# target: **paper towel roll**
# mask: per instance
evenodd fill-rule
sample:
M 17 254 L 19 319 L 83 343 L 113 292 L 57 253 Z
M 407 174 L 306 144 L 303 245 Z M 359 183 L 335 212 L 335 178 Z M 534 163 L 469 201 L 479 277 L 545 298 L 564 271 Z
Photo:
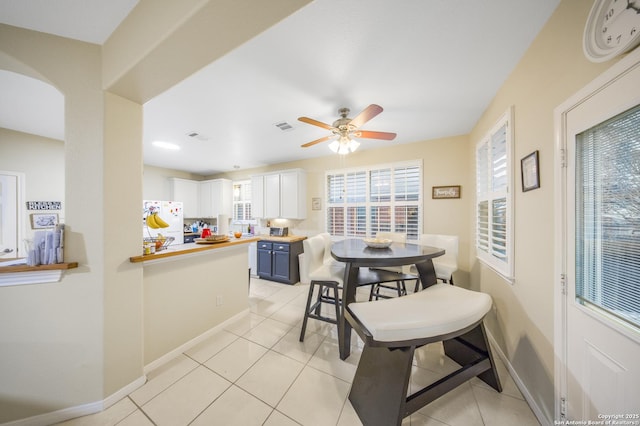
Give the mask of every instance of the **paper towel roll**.
M 225 214 L 220 214 L 217 218 L 217 233 L 220 235 L 225 235 L 229 233 L 229 216 Z

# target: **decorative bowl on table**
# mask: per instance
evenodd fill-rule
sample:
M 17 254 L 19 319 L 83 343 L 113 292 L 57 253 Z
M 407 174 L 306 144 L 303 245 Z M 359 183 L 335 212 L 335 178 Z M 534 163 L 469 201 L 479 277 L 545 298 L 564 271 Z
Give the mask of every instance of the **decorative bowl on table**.
M 363 240 L 368 247 L 373 248 L 387 248 L 392 244 L 392 240 L 391 239 L 379 238 L 365 238 Z

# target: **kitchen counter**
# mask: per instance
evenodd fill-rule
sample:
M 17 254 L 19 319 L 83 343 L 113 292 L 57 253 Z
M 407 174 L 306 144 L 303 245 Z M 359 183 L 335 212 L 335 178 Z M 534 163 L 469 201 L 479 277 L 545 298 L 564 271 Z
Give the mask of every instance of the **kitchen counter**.
M 238 239 L 231 237 L 227 242 L 211 244 L 192 243 L 172 245 L 154 254 L 129 257 L 129 261 L 143 268 L 144 344 L 144 366 L 151 369 L 160 365 L 197 344 L 222 328 L 226 322 L 250 313 L 248 292 L 249 276 L 249 244 L 264 240 L 283 242 L 300 241 L 306 237 L 274 237 L 261 235 L 257 236 L 244 236 Z
M 186 244 L 170 245 L 164 250 L 159 251 L 154 254 L 146 255 L 133 256 L 129 258 L 130 262 L 135 263 L 144 262 L 196 253 L 212 250 L 230 247 L 242 244 L 246 244 L 260 240 L 263 238 L 254 236 L 255 237 L 243 237 L 239 239 L 232 237 L 226 242 L 211 244 L 188 243 Z

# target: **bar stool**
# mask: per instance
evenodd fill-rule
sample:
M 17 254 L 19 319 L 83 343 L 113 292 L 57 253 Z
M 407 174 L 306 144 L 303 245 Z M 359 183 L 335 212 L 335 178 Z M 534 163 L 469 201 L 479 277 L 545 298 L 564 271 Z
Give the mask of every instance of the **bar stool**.
M 306 306 L 299 341 L 303 342 L 308 320 L 310 318 L 338 325 L 338 321 L 341 317 L 341 300 L 339 292 L 342 288 L 344 272 L 344 265 L 337 262 L 329 263 L 325 261 L 326 240 L 322 234 L 303 240 L 303 248 L 310 281 Z M 335 319 L 322 314 L 322 303 L 333 305 L 335 309 Z M 314 302 L 314 294 L 317 286 L 318 291 Z

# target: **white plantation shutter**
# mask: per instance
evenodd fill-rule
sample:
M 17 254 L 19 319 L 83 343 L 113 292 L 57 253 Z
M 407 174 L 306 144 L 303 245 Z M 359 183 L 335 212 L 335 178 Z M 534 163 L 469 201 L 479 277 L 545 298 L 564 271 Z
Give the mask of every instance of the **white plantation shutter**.
M 394 198 L 395 202 L 394 215 L 394 231 L 407 234 L 407 240 L 418 240 L 420 235 L 420 214 L 419 214 L 421 198 L 421 186 L 422 179 L 420 166 L 411 166 L 409 167 L 398 167 L 394 169 Z
M 604 311 L 640 329 L 640 105 L 576 136 L 576 297 L 579 303 Z
M 509 110 L 500 119 L 487 135 L 481 140 L 476 149 L 476 246 L 478 258 L 489 265 L 507 278 L 513 278 L 513 269 L 512 224 L 511 217 L 512 201 L 511 190 L 513 178 L 512 173 L 511 152 L 512 148 L 511 133 L 511 110 Z
M 372 206 L 370 210 L 371 230 L 371 235 L 374 236 L 379 232 L 392 232 L 391 224 L 392 222 L 391 207 L 387 205 L 384 206 Z
M 366 180 L 367 176 L 366 172 L 362 171 L 361 172 L 347 173 L 346 176 L 346 199 L 347 203 L 362 203 L 366 201 L 366 186 L 367 182 Z
M 347 213 L 346 222 L 346 229 L 345 236 L 356 237 L 366 237 L 366 208 L 363 206 L 348 206 L 346 209 Z
M 332 235 L 344 235 L 345 229 L 345 216 L 344 212 L 345 192 L 345 174 L 336 174 L 334 175 L 328 175 L 326 180 L 327 202 L 327 231 Z
M 489 216 L 488 201 L 484 200 L 478 203 L 477 212 L 477 248 L 488 254 L 489 248 Z
M 388 202 L 391 198 L 391 169 L 384 169 L 380 170 L 370 170 L 370 202 Z
M 233 222 L 244 223 L 252 221 L 251 198 L 251 180 L 243 181 L 234 182 L 233 187 Z
M 395 186 L 394 195 L 396 201 L 417 201 L 420 199 L 421 185 L 421 171 L 418 166 L 397 168 L 394 171 L 394 182 Z
M 395 232 L 405 233 L 407 236 L 407 240 L 418 240 L 420 235 L 419 226 L 419 207 L 415 205 L 406 205 L 404 206 L 396 206 L 394 209 L 394 228 Z
M 336 171 L 327 173 L 326 185 L 327 197 L 327 232 L 334 236 L 357 237 L 375 236 L 376 232 L 389 231 L 406 233 L 409 240 L 417 240 L 420 233 L 422 197 L 422 170 L 419 161 L 394 165 L 387 165 L 383 167 L 373 167 L 366 169 Z

